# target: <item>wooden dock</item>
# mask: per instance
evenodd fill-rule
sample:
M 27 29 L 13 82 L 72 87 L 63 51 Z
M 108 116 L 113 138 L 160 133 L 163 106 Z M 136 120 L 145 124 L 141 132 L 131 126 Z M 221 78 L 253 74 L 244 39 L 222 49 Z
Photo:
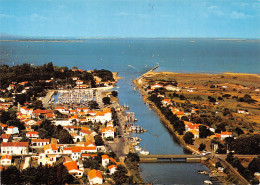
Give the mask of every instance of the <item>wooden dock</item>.
M 183 154 L 185 155 L 139 155 L 140 161 L 140 163 L 154 163 L 171 162 L 180 162 L 195 163 L 199 163 L 201 162 L 201 158 L 200 156 L 192 155 L 187 155 Z

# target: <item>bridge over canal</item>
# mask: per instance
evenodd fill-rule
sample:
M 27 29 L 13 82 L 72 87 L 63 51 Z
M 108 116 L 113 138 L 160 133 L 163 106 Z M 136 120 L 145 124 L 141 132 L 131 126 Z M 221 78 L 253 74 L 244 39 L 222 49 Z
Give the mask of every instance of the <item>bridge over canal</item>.
M 140 161 L 142 163 L 154 163 L 171 162 L 182 162 L 193 163 L 197 163 L 201 162 L 201 158 L 200 156 L 192 155 L 188 155 L 185 154 L 181 155 L 139 155 Z

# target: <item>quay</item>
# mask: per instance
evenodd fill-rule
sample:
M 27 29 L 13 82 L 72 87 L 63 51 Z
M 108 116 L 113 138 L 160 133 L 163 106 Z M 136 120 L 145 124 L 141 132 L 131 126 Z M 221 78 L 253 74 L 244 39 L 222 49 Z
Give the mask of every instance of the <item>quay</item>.
M 200 163 L 202 159 L 200 156 L 192 155 L 187 155 L 183 154 L 185 155 L 139 155 L 140 163 L 154 163 L 171 162 L 179 162 L 196 163 Z

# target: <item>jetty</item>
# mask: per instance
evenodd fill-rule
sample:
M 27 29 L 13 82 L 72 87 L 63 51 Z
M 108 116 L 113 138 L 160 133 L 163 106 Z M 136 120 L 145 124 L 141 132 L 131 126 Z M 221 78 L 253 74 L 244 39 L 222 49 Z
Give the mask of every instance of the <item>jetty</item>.
M 200 163 L 202 159 L 201 156 L 192 155 L 186 154 L 188 155 L 185 154 L 181 155 L 139 155 L 140 163 L 154 163 L 171 162 L 178 162 L 195 163 Z
M 158 65 L 154 67 L 142 75 L 137 78 L 136 80 L 138 80 L 142 78 L 148 73 L 153 71 L 159 67 L 159 63 Z

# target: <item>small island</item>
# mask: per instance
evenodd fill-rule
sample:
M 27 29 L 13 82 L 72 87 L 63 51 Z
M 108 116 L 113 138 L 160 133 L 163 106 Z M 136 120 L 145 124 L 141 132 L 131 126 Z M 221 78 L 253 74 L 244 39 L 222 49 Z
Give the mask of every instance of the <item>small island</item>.
M 149 107 L 156 111 L 165 125 L 174 135 L 183 146 L 194 154 L 203 158 L 202 162 L 208 166 L 211 170 L 210 176 L 214 177 L 223 182 L 241 184 L 255 183 L 258 181 L 256 177 L 259 170 L 259 166 L 260 158 L 256 156 L 260 153 L 260 138 L 259 134 L 260 128 L 260 112 L 259 108 L 260 102 L 260 76 L 255 74 L 224 73 L 222 74 L 186 74 L 167 72 L 155 72 L 151 70 L 133 81 L 133 82 L 142 93 L 144 101 Z

